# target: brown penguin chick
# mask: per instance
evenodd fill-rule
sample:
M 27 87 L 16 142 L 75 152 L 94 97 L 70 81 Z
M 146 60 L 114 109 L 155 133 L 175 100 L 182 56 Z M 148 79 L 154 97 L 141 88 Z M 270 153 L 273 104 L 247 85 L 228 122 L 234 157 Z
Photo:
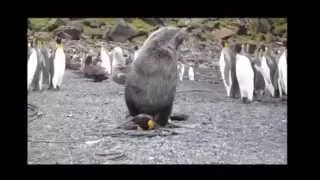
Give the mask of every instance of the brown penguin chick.
M 121 126 L 123 129 L 130 130 L 151 130 L 156 128 L 156 122 L 154 121 L 152 116 L 145 114 L 140 114 L 134 117 L 130 116 L 130 120 L 126 122 Z

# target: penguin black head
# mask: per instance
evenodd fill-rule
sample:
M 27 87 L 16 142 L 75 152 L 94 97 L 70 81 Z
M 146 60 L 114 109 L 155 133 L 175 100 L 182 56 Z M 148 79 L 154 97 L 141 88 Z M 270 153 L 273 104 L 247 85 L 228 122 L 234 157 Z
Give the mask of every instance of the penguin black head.
M 260 48 L 263 53 L 266 49 L 266 46 L 265 45 L 261 45 Z
M 34 48 L 34 44 L 35 45 L 33 40 L 28 43 L 30 43 L 30 47 L 33 48 Z
M 93 63 L 92 56 L 90 55 L 86 57 L 85 61 L 85 65 L 88 66 Z
M 221 42 L 221 44 L 223 48 L 228 47 L 228 44 L 227 40 L 222 39 Z
M 62 38 L 59 36 L 57 36 L 56 41 L 57 44 L 61 44 L 62 42 Z
M 234 47 L 235 54 L 236 53 L 240 53 L 242 48 L 242 45 L 238 43 L 236 43 Z

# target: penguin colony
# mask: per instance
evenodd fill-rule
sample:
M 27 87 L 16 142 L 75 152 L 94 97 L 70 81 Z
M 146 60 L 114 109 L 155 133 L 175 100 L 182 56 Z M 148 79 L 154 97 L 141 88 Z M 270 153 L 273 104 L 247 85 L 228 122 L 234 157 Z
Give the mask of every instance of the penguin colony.
M 49 88 L 47 89 L 52 89 L 59 90 L 61 87 L 66 66 L 66 58 L 61 40 L 62 39 L 58 37 L 56 41 L 56 48 L 54 51 L 49 48 L 44 46 L 40 41 L 36 41 L 32 44 L 28 45 L 28 65 L 27 83 L 27 87 L 28 91 L 32 90 L 36 90 L 43 91 L 43 83 L 45 82 L 49 84 Z
M 253 53 L 249 51 L 249 44 L 233 44 L 228 47 L 226 41 L 222 41 L 223 48 L 221 52 L 219 61 L 220 65 L 220 71 L 226 91 L 228 97 L 236 98 L 238 93 L 243 103 L 251 103 L 255 98 L 259 101 L 261 97 L 267 91 L 271 97 L 277 97 L 279 93 L 281 99 L 283 94 L 287 94 L 287 59 L 286 55 L 287 51 L 285 47 L 281 48 L 277 55 L 272 54 L 272 52 L 267 46 L 256 47 Z
M 67 58 L 77 58 L 80 59 L 81 65 L 80 70 L 88 77 L 93 78 L 96 82 L 100 82 L 111 77 L 115 82 L 125 85 L 125 101 L 130 115 L 135 122 L 143 122 L 145 125 L 152 121 L 161 126 L 165 126 L 170 120 L 173 103 L 178 82 L 182 82 L 186 71 L 189 80 L 195 81 L 194 69 L 192 66 L 178 60 L 177 51 L 186 36 L 186 29 L 163 27 L 151 33 L 140 48 L 135 47 L 134 57 L 126 73 L 126 62 L 124 58 L 123 51 L 120 47 L 115 47 L 109 52 L 105 47 L 104 43 L 101 44 L 99 55 L 81 52 L 77 53 L 73 50 L 69 57 L 65 53 L 61 38 L 56 38 L 56 48 L 52 49 L 45 46 L 38 41 L 32 43 L 28 43 L 28 63 L 27 86 L 28 90 L 43 90 L 43 83 L 49 84 L 49 89 L 59 90 L 63 85 L 63 78 L 65 71 Z M 278 97 L 282 98 L 283 94 L 287 94 L 287 50 L 284 46 L 276 55 L 271 55 L 271 51 L 267 46 L 256 47 L 255 52 L 250 52 L 249 44 L 232 44 L 222 40 L 222 48 L 219 60 L 220 72 L 227 96 L 231 98 L 240 98 L 243 103 L 250 103 L 256 98 L 257 100 L 267 92 L 273 97 Z M 153 129 L 147 126 L 142 129 Z

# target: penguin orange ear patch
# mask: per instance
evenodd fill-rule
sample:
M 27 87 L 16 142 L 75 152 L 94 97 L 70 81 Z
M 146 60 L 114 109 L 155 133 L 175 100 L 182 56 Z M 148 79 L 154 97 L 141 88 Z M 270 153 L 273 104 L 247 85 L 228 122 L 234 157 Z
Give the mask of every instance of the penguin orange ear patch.
M 63 48 L 63 44 L 58 44 L 58 48 Z

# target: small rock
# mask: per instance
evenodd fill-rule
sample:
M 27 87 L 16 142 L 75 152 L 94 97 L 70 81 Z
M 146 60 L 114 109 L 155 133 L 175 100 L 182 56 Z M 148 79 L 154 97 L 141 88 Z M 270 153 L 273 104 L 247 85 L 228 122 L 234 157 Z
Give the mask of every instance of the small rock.
M 116 41 L 120 42 L 124 42 L 130 38 L 130 37 L 135 35 L 137 33 L 131 27 L 124 23 L 119 23 L 109 32 L 108 32 L 106 41 L 107 40 Z
M 71 40 L 80 40 L 80 35 L 82 34 L 83 30 L 82 26 L 81 26 L 80 22 L 71 22 L 66 25 L 58 27 L 55 31 L 56 34 L 61 34 L 59 33 L 63 32 L 71 36 Z

